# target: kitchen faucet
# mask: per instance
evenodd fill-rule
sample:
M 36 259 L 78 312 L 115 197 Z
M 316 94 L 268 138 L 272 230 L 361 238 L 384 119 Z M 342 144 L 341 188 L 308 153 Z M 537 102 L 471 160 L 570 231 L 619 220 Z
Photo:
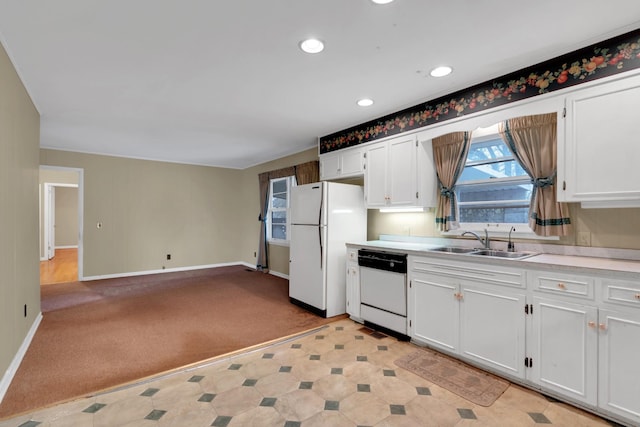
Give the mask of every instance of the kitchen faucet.
M 468 235 L 466 234 L 472 235 L 479 241 L 483 244 L 484 248 L 489 249 L 490 247 L 490 240 L 488 234 L 488 230 L 484 229 L 485 234 L 485 238 L 484 239 L 480 237 L 477 233 L 470 231 L 466 231 L 461 234 L 461 236 L 463 236 Z
M 515 251 L 515 247 L 514 244 L 511 239 L 511 233 L 516 230 L 515 227 L 511 227 L 508 237 L 508 244 L 507 249 L 509 252 L 513 252 Z

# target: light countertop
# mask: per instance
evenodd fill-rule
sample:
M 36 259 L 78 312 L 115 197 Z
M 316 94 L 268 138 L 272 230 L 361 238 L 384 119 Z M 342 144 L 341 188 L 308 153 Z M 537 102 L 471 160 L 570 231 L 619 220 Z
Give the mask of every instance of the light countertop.
M 398 251 L 416 255 L 428 255 L 475 262 L 479 261 L 514 267 L 520 265 L 538 268 L 542 267 L 563 270 L 571 269 L 572 272 L 607 271 L 615 274 L 620 273 L 627 277 L 631 274 L 640 274 L 640 261 L 633 259 L 619 259 L 600 255 L 612 252 L 605 250 L 599 250 L 595 248 L 586 255 L 584 248 L 580 248 L 581 255 L 571 254 L 572 250 L 566 250 L 570 254 L 541 252 L 537 250 L 533 250 L 538 254 L 522 259 L 505 259 L 490 257 L 479 257 L 471 255 L 465 255 L 430 251 L 433 249 L 444 246 L 467 246 L 478 247 L 477 242 L 472 242 L 461 240 L 426 238 L 413 240 L 407 239 L 403 241 L 392 240 L 389 236 L 379 240 L 348 243 L 347 245 L 374 249 Z M 550 250 L 562 252 L 564 247 L 554 245 L 547 245 Z M 630 277 L 636 279 L 640 279 L 640 277 Z

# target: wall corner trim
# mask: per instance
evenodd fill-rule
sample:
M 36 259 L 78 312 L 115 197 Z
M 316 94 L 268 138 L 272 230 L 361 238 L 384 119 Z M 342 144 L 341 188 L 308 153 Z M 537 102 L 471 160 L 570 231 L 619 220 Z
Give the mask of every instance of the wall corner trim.
M 5 373 L 0 381 L 0 403 L 2 402 L 9 387 L 24 357 L 41 322 L 43 317 L 41 312 L 39 312 L 34 321 L 28 333 L 24 339 L 19 349 Z

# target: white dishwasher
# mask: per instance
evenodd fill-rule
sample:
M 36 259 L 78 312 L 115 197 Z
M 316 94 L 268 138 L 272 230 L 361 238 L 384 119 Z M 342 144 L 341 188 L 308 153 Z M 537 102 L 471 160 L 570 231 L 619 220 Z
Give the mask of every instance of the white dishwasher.
M 381 329 L 401 339 L 407 339 L 407 255 L 393 252 L 365 249 L 359 249 L 358 254 L 358 262 L 360 271 L 361 318 L 375 329 Z

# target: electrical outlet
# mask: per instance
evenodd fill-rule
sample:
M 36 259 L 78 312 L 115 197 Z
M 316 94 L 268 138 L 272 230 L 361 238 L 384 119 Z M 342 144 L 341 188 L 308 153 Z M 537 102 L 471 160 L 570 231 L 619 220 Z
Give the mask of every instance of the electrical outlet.
M 167 260 L 171 260 L 171 254 L 167 254 L 166 257 Z
M 592 233 L 583 231 L 584 232 L 578 232 L 577 235 L 577 245 L 580 246 L 591 246 L 591 234 Z
M 255 259 L 257 257 L 257 253 L 255 251 L 253 255 L 254 257 Z
M 24 316 L 26 319 L 27 315 L 27 304 L 24 304 Z

